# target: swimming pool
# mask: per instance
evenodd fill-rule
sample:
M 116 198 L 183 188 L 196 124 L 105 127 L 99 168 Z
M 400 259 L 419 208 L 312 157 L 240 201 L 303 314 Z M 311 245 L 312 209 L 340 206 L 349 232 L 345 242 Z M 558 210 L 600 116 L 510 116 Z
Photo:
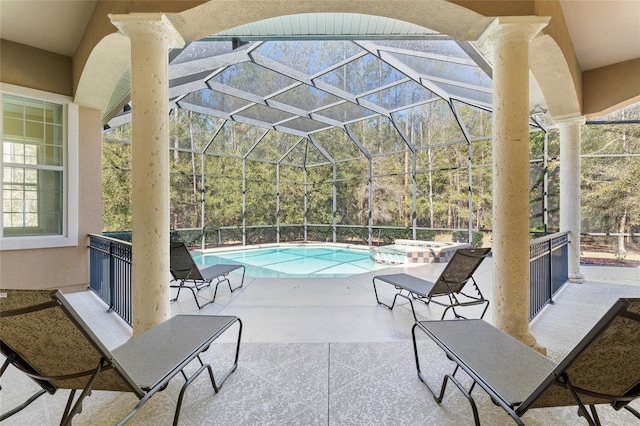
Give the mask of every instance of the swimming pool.
M 211 265 L 223 263 L 236 263 L 245 265 L 247 275 L 260 278 L 327 278 L 346 277 L 383 268 L 390 266 L 379 264 L 371 259 L 368 247 L 362 248 L 356 248 L 352 246 L 314 245 L 276 245 L 267 247 L 249 248 L 245 247 L 226 251 L 210 250 L 194 254 L 195 261 L 207 265 Z

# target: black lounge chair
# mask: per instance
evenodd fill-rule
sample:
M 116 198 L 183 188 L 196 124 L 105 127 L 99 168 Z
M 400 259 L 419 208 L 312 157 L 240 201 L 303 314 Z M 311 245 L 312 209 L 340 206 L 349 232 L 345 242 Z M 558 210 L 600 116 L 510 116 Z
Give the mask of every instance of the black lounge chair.
M 482 320 L 466 320 L 426 321 L 416 322 L 412 329 L 413 344 L 418 377 L 427 387 L 438 404 L 442 401 L 448 380 L 452 381 L 470 402 L 476 426 L 480 424 L 477 407 L 471 394 L 476 384 L 485 390 L 494 402 L 505 410 L 519 426 L 524 424 L 521 418 L 529 409 L 549 407 L 578 406 L 578 415 L 584 417 L 591 426 L 600 424 L 595 404 L 610 404 L 615 410 L 626 409 L 640 420 L 640 413 L 627 404 L 640 396 L 640 298 L 629 299 L 619 299 L 581 341 L 560 363 L 556 364 L 533 349 Z M 452 374 L 445 374 L 440 390 L 436 392 L 428 383 L 420 365 L 415 330 L 422 330 L 445 352 L 448 358 L 457 364 Z M 474 382 L 468 391 L 455 376 L 459 369 L 463 369 Z
M 170 250 L 170 270 L 173 278 L 172 282 L 177 282 L 177 284 L 170 285 L 171 288 L 177 288 L 178 291 L 175 298 L 171 299 L 172 302 L 178 299 L 181 289 L 187 289 L 191 291 L 199 309 L 209 304 L 214 302 L 219 284 L 226 282 L 231 292 L 235 291 L 243 286 L 244 278 L 246 269 L 244 265 L 240 264 L 219 264 L 201 268 L 195 262 L 188 249 L 184 243 L 171 243 Z M 211 285 L 213 280 L 217 280 L 215 283 L 215 288 L 212 299 L 201 305 L 198 299 L 198 292 L 202 289 Z M 242 277 L 240 285 L 232 289 L 228 276 L 229 272 L 242 268 Z
M 171 379 L 179 373 L 186 379 L 178 397 L 173 423 L 177 424 L 185 391 L 195 378 L 207 370 L 215 393 L 217 393 L 224 382 L 237 367 L 242 325 L 239 318 L 231 316 L 191 315 L 178 315 L 135 337 L 112 351 L 108 350 L 76 312 L 61 292 L 54 290 L 2 290 L 0 292 L 0 315 L 2 319 L 0 330 L 0 349 L 6 358 L 2 373 L 10 363 L 37 382 L 42 389 L 18 407 L 3 413 L 0 420 L 7 418 L 21 410 L 45 392 L 52 394 L 59 389 L 71 389 L 60 425 L 71 424 L 73 417 L 82 411 L 83 400 L 93 392 L 99 390 L 133 392 L 140 401 L 117 425 L 124 424 L 157 392 L 165 389 Z M 238 334 L 233 363 L 221 379 L 215 380 L 211 366 L 203 363 L 200 356 L 214 341 L 234 324 L 238 324 Z M 196 359 L 200 366 L 189 378 L 183 369 Z M 75 399 L 76 390 L 81 390 L 80 395 Z
M 478 248 L 476 249 L 457 249 L 437 280 L 433 282 L 404 273 L 383 275 L 373 277 L 373 285 L 377 303 L 392 310 L 395 305 L 398 296 L 406 298 L 410 303 L 414 319 L 418 322 L 412 299 L 421 301 L 428 305 L 431 302 L 446 307 L 440 319 L 443 319 L 450 308 L 456 318 L 465 318 L 456 311 L 456 307 L 463 307 L 486 304 L 480 318 L 486 313 L 489 303 L 483 296 L 472 275 L 490 252 L 491 248 Z M 382 281 L 391 284 L 398 290 L 394 297 L 391 305 L 387 305 L 379 299 L 376 284 L 376 280 Z M 470 279 L 477 295 L 472 295 L 462 292 L 465 286 Z

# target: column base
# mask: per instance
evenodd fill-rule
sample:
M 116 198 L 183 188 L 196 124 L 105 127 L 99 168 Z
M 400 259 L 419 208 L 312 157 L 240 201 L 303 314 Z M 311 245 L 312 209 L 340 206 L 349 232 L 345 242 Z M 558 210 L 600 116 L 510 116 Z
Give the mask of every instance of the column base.
M 569 274 L 568 281 L 574 283 L 584 283 L 584 275 L 580 273 L 571 273 L 573 274 Z
M 514 337 L 530 347 L 543 355 L 547 356 L 547 352 L 546 348 L 538 344 L 534 336 L 531 334 L 527 332 L 526 334 L 522 335 L 516 335 L 512 337 Z

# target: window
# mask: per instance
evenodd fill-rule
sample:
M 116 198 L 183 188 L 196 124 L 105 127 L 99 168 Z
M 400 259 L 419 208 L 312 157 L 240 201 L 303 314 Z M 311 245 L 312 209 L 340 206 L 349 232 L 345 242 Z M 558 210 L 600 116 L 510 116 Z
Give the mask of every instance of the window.
M 2 170 L 2 207 L 0 248 L 5 249 L 36 248 L 76 245 L 77 241 L 77 180 L 76 168 L 77 109 L 68 98 L 2 84 L 2 142 L 1 146 Z

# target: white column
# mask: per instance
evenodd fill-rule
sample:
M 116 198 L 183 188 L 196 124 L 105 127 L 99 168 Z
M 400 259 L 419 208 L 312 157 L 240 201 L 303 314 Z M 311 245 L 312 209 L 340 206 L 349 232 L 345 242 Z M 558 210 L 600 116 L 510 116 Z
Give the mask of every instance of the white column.
M 140 14 L 110 15 L 111 22 L 131 40 L 131 92 L 132 114 L 132 241 L 133 245 L 132 284 L 133 331 L 136 336 L 170 317 L 169 258 L 169 147 L 168 120 L 168 48 L 183 46 L 184 41 L 164 14 Z
M 489 42 L 493 48 L 493 134 L 492 148 L 493 166 L 493 301 L 493 322 L 499 328 L 525 343 L 542 351 L 529 331 L 529 146 L 529 42 L 548 22 L 548 17 L 526 16 L 522 17 L 498 17 L 483 36 L 483 42 Z
M 580 271 L 580 251 L 581 207 L 581 168 L 580 157 L 581 135 L 581 125 L 585 123 L 584 117 L 578 117 L 573 119 L 563 120 L 557 123 L 560 130 L 560 232 L 568 231 L 570 243 L 568 247 L 568 266 L 569 280 L 573 282 L 582 283 L 584 278 Z

